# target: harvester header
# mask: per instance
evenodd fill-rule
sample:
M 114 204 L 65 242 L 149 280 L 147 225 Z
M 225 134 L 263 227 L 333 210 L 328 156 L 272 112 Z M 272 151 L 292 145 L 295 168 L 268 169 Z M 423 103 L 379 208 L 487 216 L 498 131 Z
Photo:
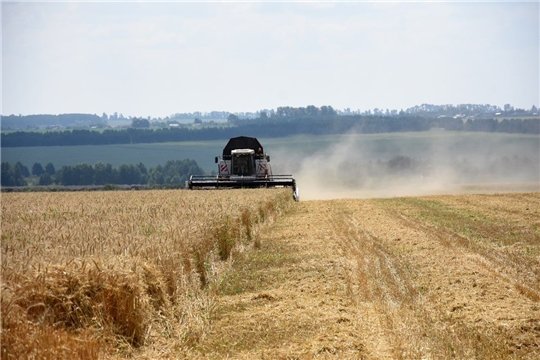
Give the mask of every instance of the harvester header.
M 293 191 L 293 196 L 296 201 L 299 201 L 299 191 L 296 185 L 295 179 L 290 175 L 274 175 L 271 168 L 269 155 L 266 154 L 261 144 L 256 138 L 243 136 L 230 139 L 224 149 L 221 157 L 216 157 L 215 161 L 218 166 L 218 176 L 198 175 L 192 175 L 188 183 L 188 189 L 229 188 L 291 187 Z

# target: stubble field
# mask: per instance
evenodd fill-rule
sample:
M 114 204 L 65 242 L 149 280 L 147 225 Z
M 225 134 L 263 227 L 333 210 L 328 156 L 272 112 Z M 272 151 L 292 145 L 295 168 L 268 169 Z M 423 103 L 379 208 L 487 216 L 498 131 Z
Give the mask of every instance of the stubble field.
M 2 194 L 2 358 L 68 358 L 300 358 L 403 359 L 424 358 L 534 359 L 540 357 L 540 193 L 477 194 L 292 202 L 289 190 L 187 192 L 183 191 L 58 194 Z

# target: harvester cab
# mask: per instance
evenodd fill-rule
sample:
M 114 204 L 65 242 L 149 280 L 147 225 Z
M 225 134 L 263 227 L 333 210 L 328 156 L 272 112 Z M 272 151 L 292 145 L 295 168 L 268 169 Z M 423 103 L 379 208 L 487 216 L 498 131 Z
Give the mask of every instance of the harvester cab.
M 241 176 L 250 176 L 255 175 L 255 161 L 254 156 L 255 152 L 251 149 L 237 149 L 231 151 L 231 159 L 232 175 Z
M 215 161 L 218 165 L 218 176 L 196 175 L 192 175 L 188 183 L 188 189 L 221 188 L 291 187 L 293 191 L 293 196 L 296 201 L 299 201 L 299 191 L 292 175 L 273 175 L 270 163 L 270 157 L 264 153 L 262 146 L 256 138 L 242 137 L 231 138 L 225 147 L 221 157 L 216 157 Z

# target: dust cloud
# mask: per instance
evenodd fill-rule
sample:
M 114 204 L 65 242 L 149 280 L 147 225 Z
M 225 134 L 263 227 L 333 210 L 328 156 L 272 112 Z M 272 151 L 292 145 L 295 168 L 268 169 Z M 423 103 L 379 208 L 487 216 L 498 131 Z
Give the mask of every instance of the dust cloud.
M 445 194 L 510 192 L 517 191 L 540 191 L 540 139 L 536 136 L 504 134 L 485 134 L 429 132 L 420 134 L 352 135 L 328 136 L 325 141 L 314 144 L 315 137 L 294 137 L 286 144 L 274 149 L 272 165 L 274 174 L 292 174 L 296 180 L 302 200 L 349 198 L 372 198 Z

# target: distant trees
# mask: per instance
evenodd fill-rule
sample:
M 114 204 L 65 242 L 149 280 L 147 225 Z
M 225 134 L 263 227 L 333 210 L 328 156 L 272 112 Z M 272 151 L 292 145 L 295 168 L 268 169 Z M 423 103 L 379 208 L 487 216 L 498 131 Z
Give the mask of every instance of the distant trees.
M 320 108 L 310 105 L 306 107 L 299 107 L 297 108 L 288 106 L 282 107 L 278 107 L 276 110 L 276 116 L 283 118 L 283 117 L 290 118 L 310 117 L 327 116 L 337 115 L 337 112 L 330 106 L 323 106 Z
M 39 185 L 44 186 L 50 185 L 53 183 L 53 179 L 51 175 L 49 173 L 45 173 L 41 175 L 39 179 Z
M 507 112 L 511 112 L 515 109 L 514 108 L 511 104 L 505 104 L 504 107 L 504 111 Z
M 166 118 L 166 120 L 186 120 L 191 119 L 198 118 L 202 120 L 207 120 L 226 119 L 231 114 L 225 111 L 221 111 L 201 112 L 197 111 L 192 113 L 177 113 L 173 114 Z
M 203 175 L 204 171 L 200 168 L 194 160 L 170 160 L 163 166 L 159 165 L 155 168 L 150 170 L 148 177 L 148 184 L 184 184 L 188 180 L 190 175 Z
M 105 119 L 96 115 L 88 114 L 71 114 L 49 115 L 43 115 L 36 115 L 16 116 L 17 115 L 2 116 L 1 127 L 2 130 L 30 129 L 47 128 L 57 128 L 61 127 L 65 128 L 70 127 L 100 125 L 104 125 L 107 123 Z
M 38 176 L 39 178 L 39 185 L 50 185 L 54 182 L 53 181 L 52 175 L 54 175 L 56 171 L 55 172 L 54 166 L 52 163 L 48 163 L 43 170 L 43 166 L 39 163 L 35 163 L 32 167 L 32 175 Z
M 66 185 L 94 185 L 117 184 L 147 184 L 151 185 L 178 184 L 183 185 L 190 175 L 201 175 L 205 173 L 194 160 L 184 159 L 186 160 L 170 160 L 164 165 L 159 165 L 149 170 L 141 163 L 135 165 L 131 164 L 126 164 L 122 165 L 117 169 L 112 168 L 110 164 L 97 163 L 92 167 L 86 164 L 81 164 L 74 167 L 64 166 L 58 172 L 56 183 Z
M 146 183 L 146 179 L 143 181 L 141 172 L 139 168 L 131 164 L 129 165 L 123 164 L 125 165 L 121 165 L 118 171 L 118 179 L 117 184 L 141 184 Z
M 141 118 L 133 118 L 132 120 L 131 127 L 136 128 L 148 128 L 150 127 L 150 123 L 149 120 Z
M 112 168 L 112 165 L 108 164 L 104 164 L 101 162 L 95 164 L 93 168 L 94 170 L 94 179 L 93 183 L 96 185 L 101 185 L 112 184 L 116 183 L 117 175 L 117 170 Z
M 53 184 L 64 185 L 105 185 L 109 184 L 126 185 L 178 185 L 182 188 L 191 175 L 201 175 L 205 173 L 194 160 L 184 159 L 186 160 L 171 160 L 148 170 L 143 163 L 135 164 L 123 164 L 118 169 L 114 168 L 109 164 L 97 163 L 93 166 L 84 163 L 73 166 L 67 165 L 55 172 L 53 163 L 47 164 L 44 171 L 41 164 L 35 163 L 33 167 L 33 175 L 38 177 L 38 185 L 49 185 Z M 19 162 L 14 165 L 3 161 L 2 166 L 2 186 L 27 186 L 25 178 L 30 176 L 27 168 Z
M 27 167 L 22 164 L 21 162 L 17 162 L 15 165 L 15 166 L 20 173 L 21 173 L 23 177 L 29 177 L 30 175 L 30 173 Z
M 487 114 L 502 110 L 496 106 L 467 104 L 457 106 L 449 105 L 439 106 L 425 104 L 402 111 L 376 109 L 372 113 L 370 109 L 361 114 L 351 112 L 349 108 L 346 115 L 342 115 L 330 106 L 278 107 L 276 111 L 260 111 L 257 118 L 241 118 L 234 114 L 228 114 L 228 125 L 221 127 L 213 126 L 200 126 L 196 128 L 181 127 L 150 129 L 149 119 L 132 119 L 132 127 L 125 129 L 106 129 L 102 131 L 81 130 L 36 132 L 30 131 L 17 131 L 1 134 L 1 147 L 58 146 L 93 145 L 151 143 L 228 139 L 235 136 L 246 134 L 250 136 L 269 137 L 280 137 L 298 134 L 307 134 L 318 135 L 323 134 L 400 132 L 407 131 L 425 131 L 435 127 L 456 131 L 472 131 L 540 134 L 540 118 L 508 118 L 509 114 L 521 114 L 523 110 L 514 108 L 508 103 L 504 108 L 511 113 L 504 113 L 505 118 L 486 117 Z M 202 117 L 197 117 L 195 122 L 200 125 Z M 110 118 L 117 118 L 116 114 Z
M 416 160 L 409 157 L 403 156 L 396 156 L 388 161 L 386 164 L 387 167 L 391 172 L 396 173 L 411 172 L 416 170 L 420 167 L 420 162 Z
M 94 185 L 94 168 L 87 164 L 80 164 L 75 166 L 64 166 L 56 173 L 55 178 L 55 183 L 63 185 Z
M 21 167 L 16 165 L 12 165 L 7 162 L 1 162 L 1 186 L 26 186 L 27 184 L 24 178 L 23 172 L 21 171 Z
M 403 114 L 397 116 L 355 115 L 345 116 L 335 115 L 317 116 L 313 117 L 305 114 L 299 117 L 286 115 L 295 112 L 290 109 L 280 109 L 281 116 L 264 116 L 254 119 L 240 119 L 233 114 L 229 119 L 235 125 L 227 127 L 202 127 L 197 129 L 181 128 L 166 128 L 158 129 L 132 128 L 121 130 L 106 129 L 102 132 L 86 130 L 40 132 L 26 132 L 20 131 L 1 134 L 1 147 L 58 146 L 124 144 L 173 142 L 228 139 L 243 134 L 259 137 L 282 137 L 297 134 L 309 134 L 316 135 L 323 134 L 362 133 L 374 133 L 416 131 L 425 131 L 435 127 L 456 131 L 477 131 L 540 134 L 540 119 L 509 119 L 499 120 L 491 118 L 467 119 L 450 117 L 434 118 Z M 332 109 L 326 109 L 326 113 L 332 113 Z
M 51 163 L 47 163 L 45 167 L 45 172 L 50 175 L 54 175 L 56 171 L 54 165 Z
M 230 114 L 227 119 L 229 124 L 235 124 L 239 119 L 240 118 L 236 115 L 232 114 Z
M 34 163 L 34 165 L 32 167 L 32 175 L 39 176 L 45 172 L 45 171 L 40 163 Z

